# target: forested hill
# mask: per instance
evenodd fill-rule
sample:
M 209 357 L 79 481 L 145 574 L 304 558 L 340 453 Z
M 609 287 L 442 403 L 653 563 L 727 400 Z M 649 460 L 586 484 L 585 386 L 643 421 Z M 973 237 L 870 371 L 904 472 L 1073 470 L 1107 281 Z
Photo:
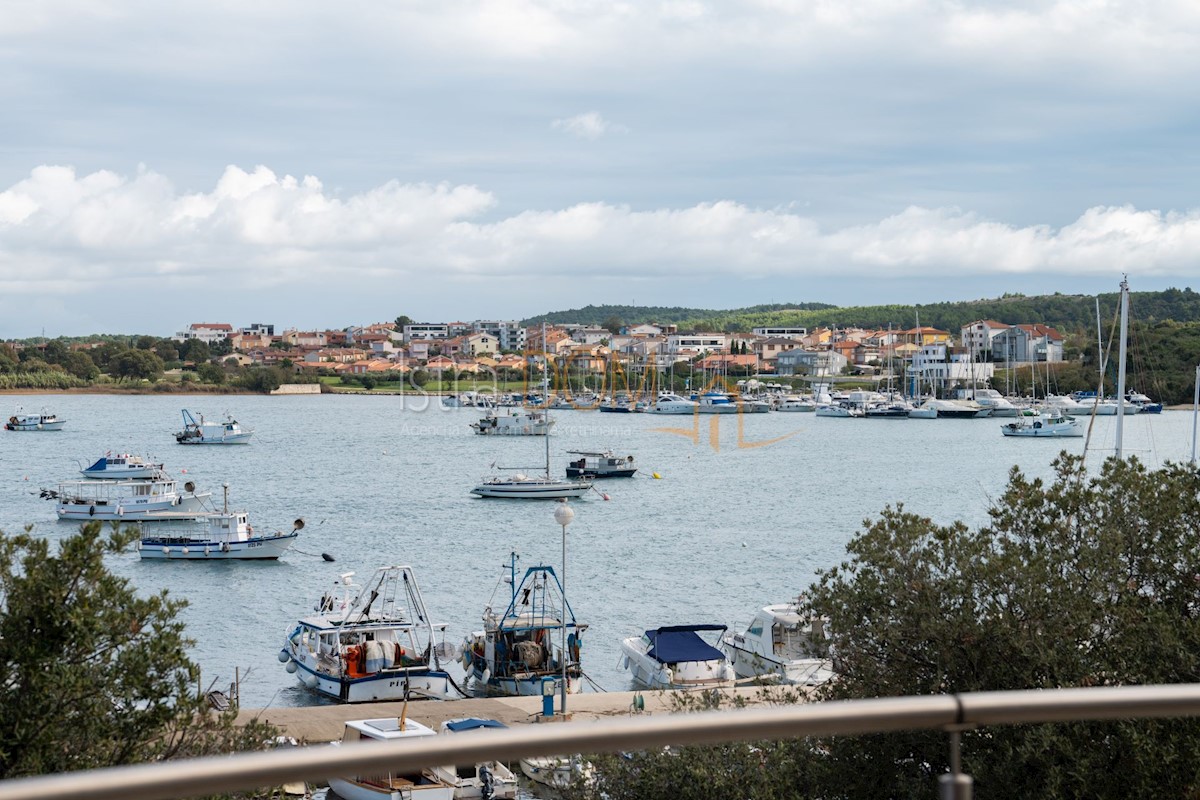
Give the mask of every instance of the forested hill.
M 921 324 L 955 332 L 965 324 L 980 319 L 990 319 L 1010 324 L 1043 323 L 1067 332 L 1095 329 L 1096 296 L 1056 294 L 1042 296 L 1006 295 L 1001 298 L 929 304 L 840 307 L 822 303 L 773 304 L 726 310 L 712 310 L 677 307 L 652 307 L 605 305 L 549 313 L 524 321 L 528 326 L 545 321 L 551 324 L 569 323 L 611 326 L 652 322 L 677 325 L 681 330 L 697 329 L 743 331 L 762 326 L 859 326 L 869 328 L 910 328 L 919 320 Z M 1142 324 L 1171 320 L 1178 322 L 1200 322 L 1200 294 L 1187 288 L 1131 293 L 1131 315 Z M 1099 296 L 1102 321 L 1107 328 L 1117 308 L 1118 296 L 1116 292 Z

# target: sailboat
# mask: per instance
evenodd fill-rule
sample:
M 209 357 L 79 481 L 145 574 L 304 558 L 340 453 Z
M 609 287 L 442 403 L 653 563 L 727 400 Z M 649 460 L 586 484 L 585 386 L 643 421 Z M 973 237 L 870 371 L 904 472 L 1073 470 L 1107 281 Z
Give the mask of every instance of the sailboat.
M 544 473 L 537 475 L 526 474 L 523 470 L 533 468 L 500 468 L 513 471 L 512 475 L 495 475 L 484 478 L 470 493 L 481 498 L 546 499 L 580 498 L 593 488 L 591 480 L 584 478 L 567 479 L 550 477 L 550 437 L 546 435 Z M 543 381 L 543 398 L 549 398 L 548 382 L 549 362 L 544 358 Z M 549 424 L 549 405 L 544 412 Z M 543 343 L 546 334 L 543 329 Z

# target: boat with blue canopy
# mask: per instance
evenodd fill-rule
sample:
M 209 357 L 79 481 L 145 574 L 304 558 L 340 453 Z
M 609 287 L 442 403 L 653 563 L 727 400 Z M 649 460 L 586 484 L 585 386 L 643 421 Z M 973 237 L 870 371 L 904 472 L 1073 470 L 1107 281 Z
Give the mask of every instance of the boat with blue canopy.
M 666 626 L 648 630 L 641 636 L 630 637 L 622 640 L 623 666 L 630 670 L 636 682 L 653 689 L 678 690 L 715 687 L 730 684 L 736 675 L 725 654 L 712 643 L 703 638 L 701 634 L 716 634 L 717 638 L 727 630 L 727 626 L 719 624 L 696 624 L 692 625 Z

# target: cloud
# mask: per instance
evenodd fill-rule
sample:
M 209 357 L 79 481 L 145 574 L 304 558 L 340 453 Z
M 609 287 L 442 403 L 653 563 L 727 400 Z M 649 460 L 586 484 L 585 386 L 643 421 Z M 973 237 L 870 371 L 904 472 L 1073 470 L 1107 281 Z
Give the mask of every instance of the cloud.
M 628 133 L 628 128 L 608 122 L 598 112 L 590 111 L 569 118 L 552 120 L 551 127 L 556 130 L 563 131 L 580 138 L 591 140 L 595 140 L 610 133 Z
M 388 183 L 349 197 L 329 190 L 315 177 L 280 176 L 262 165 L 249 172 L 230 165 L 207 193 L 177 193 L 165 176 L 144 168 L 131 177 L 104 171 L 79 176 L 71 167 L 42 166 L 0 194 L 0 294 L 47 295 L 100 292 L 145 282 L 169 293 L 176 287 L 227 277 L 244 286 L 318 286 L 333 275 L 342 286 L 389 280 L 431 288 L 451 282 L 482 287 L 499 277 L 712 278 L 866 276 L 933 280 L 971 275 L 1111 275 L 1114 269 L 1135 269 L 1141 275 L 1195 273 L 1195 253 L 1200 250 L 1200 211 L 1164 212 L 1123 206 L 1090 208 L 1067 226 L 1012 225 L 953 208 L 911 208 L 871 223 L 829 229 L 789 209 L 758 209 L 728 200 L 675 209 L 639 210 L 607 203 L 582 203 L 556 210 L 526 211 L 489 221 L 497 199 L 475 186 Z

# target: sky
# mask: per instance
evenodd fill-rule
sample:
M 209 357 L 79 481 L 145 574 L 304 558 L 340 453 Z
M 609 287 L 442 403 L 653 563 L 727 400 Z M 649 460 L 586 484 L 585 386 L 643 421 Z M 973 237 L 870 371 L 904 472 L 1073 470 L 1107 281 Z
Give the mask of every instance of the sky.
M 728 308 L 761 303 L 925 303 L 1024 294 L 1113 292 L 1125 273 L 1134 291 L 1200 286 L 1200 5 L 1190 0 L 748 0 L 739 3 L 704 0 L 485 0 L 289 2 L 41 0 L 0 6 L 0 338 L 111 333 L 172 334 L 192 322 L 271 323 L 280 328 L 337 328 L 409 316 L 424 321 L 511 319 L 598 303 Z

